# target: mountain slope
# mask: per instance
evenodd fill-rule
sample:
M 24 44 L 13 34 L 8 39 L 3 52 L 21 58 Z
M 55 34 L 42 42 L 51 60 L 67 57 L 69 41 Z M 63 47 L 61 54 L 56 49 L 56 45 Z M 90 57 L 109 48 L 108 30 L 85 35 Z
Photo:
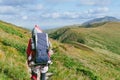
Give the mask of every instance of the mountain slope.
M 120 54 L 119 47 L 120 49 L 120 27 L 120 23 L 116 22 L 109 22 L 94 28 L 62 28 L 51 34 L 50 33 L 51 38 L 55 39 L 63 43 L 64 44 L 58 45 L 58 47 L 56 48 L 61 49 L 62 47 L 62 50 L 59 50 L 59 54 L 58 52 L 53 59 L 58 66 L 55 65 L 53 64 L 55 68 L 54 67 L 53 69 L 53 73 L 58 73 L 60 74 L 56 74 L 51 78 L 53 79 L 55 78 L 56 80 L 113 80 L 119 80 L 120 78 L 119 74 L 120 76 L 120 55 L 117 54 Z M 56 72 L 54 72 L 54 69 L 55 69 Z M 69 45 L 67 44 L 65 43 L 69 43 Z M 62 66 L 62 67 L 59 66 L 63 65 Z M 60 79 L 57 78 L 59 77 Z M 57 70 L 56 68 L 57 67 Z M 57 71 L 58 70 L 60 71 Z M 67 79 L 66 78 L 67 76 Z
M 119 48 L 120 48 L 120 25 L 119 27 L 120 23 L 118 22 L 109 22 L 107 23 L 106 23 L 100 26 L 93 28 L 66 28 L 60 29 L 55 32 L 52 35 L 51 33 L 51 37 L 65 43 L 74 42 L 82 43 L 92 47 L 98 47 L 104 49 L 109 50 L 115 53 L 120 54 Z
M 82 24 L 86 26 L 86 25 L 90 25 L 96 23 L 109 22 L 120 22 L 120 19 L 118 19 L 114 17 L 108 16 L 107 16 L 100 18 L 96 18 L 92 20 L 85 22 Z
M 8 23 L 1 21 L 0 22 L 0 80 L 28 80 L 29 78 L 28 70 L 27 70 L 25 53 L 26 46 L 28 41 L 28 36 L 27 38 L 28 34 L 27 33 L 28 31 L 24 29 L 17 27 L 16 26 L 9 23 Z
M 57 41 L 50 39 L 53 45 L 54 55 L 52 55 L 52 59 L 53 63 L 50 67 L 49 72 L 51 72 L 54 74 L 48 79 L 51 80 L 112 80 L 119 80 L 120 78 L 120 57 L 118 54 L 114 54 L 114 53 L 107 50 L 95 47 L 92 47 L 88 45 L 84 45 L 86 44 L 86 40 L 83 44 L 76 42 L 68 42 L 72 44 L 61 43 Z M 30 78 L 26 64 L 26 58 L 25 51 L 27 44 L 29 37 L 30 39 L 30 34 L 27 33 L 30 32 L 26 30 L 4 22 L 0 22 L 0 35 L 1 33 L 0 40 L 0 80 L 29 80 Z M 70 28 L 68 29 L 61 30 L 61 32 L 65 34 L 67 33 L 68 34 L 63 36 L 63 37 L 69 35 L 66 31 L 68 31 L 71 35 L 77 29 Z M 83 33 L 85 34 L 83 30 L 87 31 L 86 29 L 82 28 L 81 33 Z M 69 31 L 70 30 L 71 31 L 72 30 L 71 34 Z M 84 40 L 84 35 L 82 39 Z M 58 36 L 62 36 L 62 34 Z M 80 35 L 76 35 L 76 37 L 78 36 Z M 60 33 L 59 30 L 58 33 Z M 55 38 L 58 39 L 58 38 L 59 37 Z M 62 37 L 61 40 L 63 39 Z
M 120 56 L 118 56 L 118 55 L 102 49 L 94 49 L 94 51 L 89 50 L 85 50 L 80 48 L 73 47 L 72 45 L 64 44 L 58 44 L 58 42 L 57 41 L 58 46 L 57 44 L 55 48 L 54 46 L 55 52 L 56 53 L 52 56 L 53 64 L 50 68 L 50 73 L 51 71 L 54 75 L 49 79 L 52 80 L 111 80 L 111 79 L 115 80 L 119 80 L 120 78 L 119 73 L 120 75 Z

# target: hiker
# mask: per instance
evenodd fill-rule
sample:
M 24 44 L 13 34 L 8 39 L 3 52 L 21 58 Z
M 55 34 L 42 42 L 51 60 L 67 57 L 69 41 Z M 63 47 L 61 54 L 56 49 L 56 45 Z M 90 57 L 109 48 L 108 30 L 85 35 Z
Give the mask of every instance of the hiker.
M 32 31 L 32 36 L 30 40 L 29 41 L 26 53 L 27 53 L 27 58 L 28 66 L 30 67 L 31 71 L 31 80 L 38 80 L 37 70 L 40 70 L 41 76 L 40 75 L 41 79 L 41 80 L 45 80 L 45 76 L 47 71 L 48 71 L 48 65 L 52 63 L 50 59 L 51 54 L 53 53 L 51 48 L 51 44 L 49 40 L 48 41 L 48 37 L 47 33 L 44 33 L 36 24 Z M 36 69 L 36 67 L 37 66 L 41 66 L 40 69 Z M 33 65 L 37 65 L 35 66 Z

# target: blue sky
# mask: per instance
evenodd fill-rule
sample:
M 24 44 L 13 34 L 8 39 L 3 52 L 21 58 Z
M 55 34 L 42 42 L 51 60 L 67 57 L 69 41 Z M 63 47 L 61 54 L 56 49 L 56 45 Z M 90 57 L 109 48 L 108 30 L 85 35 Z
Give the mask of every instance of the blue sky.
M 105 16 L 111 16 L 115 17 L 120 18 L 120 0 L 0 0 L 0 20 L 2 20 L 16 25 L 31 29 L 32 28 L 33 28 L 35 24 L 39 25 L 42 29 L 47 29 L 52 28 L 59 27 L 67 25 L 80 24 L 88 20 L 95 18 L 97 18 Z

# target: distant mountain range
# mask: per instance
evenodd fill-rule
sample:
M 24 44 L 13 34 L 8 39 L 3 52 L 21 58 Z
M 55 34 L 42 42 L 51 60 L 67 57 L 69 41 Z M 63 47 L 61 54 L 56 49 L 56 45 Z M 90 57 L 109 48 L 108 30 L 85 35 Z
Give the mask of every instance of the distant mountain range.
M 96 23 L 109 22 L 120 22 L 120 19 L 118 19 L 114 17 L 108 16 L 107 16 L 100 18 L 96 18 L 92 20 L 90 20 L 86 22 L 85 22 L 81 25 L 90 25 Z
M 69 25 L 61 27 L 62 28 L 78 28 L 76 27 L 83 28 L 89 28 L 98 27 L 103 25 L 107 23 L 108 22 L 120 22 L 120 19 L 119 19 L 115 17 L 109 16 L 104 16 L 106 17 L 96 18 L 95 18 L 91 20 L 85 22 L 81 24 L 77 24 Z M 50 33 L 55 31 L 61 28 L 53 28 L 55 29 L 51 29 L 45 30 L 45 32 Z

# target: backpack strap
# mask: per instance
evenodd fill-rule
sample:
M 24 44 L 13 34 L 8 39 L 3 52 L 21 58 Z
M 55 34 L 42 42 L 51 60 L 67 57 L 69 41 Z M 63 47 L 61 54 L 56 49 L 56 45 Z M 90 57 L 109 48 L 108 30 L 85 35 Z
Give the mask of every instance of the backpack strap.
M 49 44 L 48 35 L 46 32 L 46 35 L 47 45 L 49 48 Z

